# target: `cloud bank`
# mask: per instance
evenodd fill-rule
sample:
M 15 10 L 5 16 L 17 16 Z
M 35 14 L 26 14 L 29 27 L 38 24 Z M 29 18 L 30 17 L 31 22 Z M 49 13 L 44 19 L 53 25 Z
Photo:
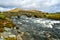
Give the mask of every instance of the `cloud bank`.
M 28 9 L 32 9 L 39 10 L 47 12 L 59 12 L 60 10 L 60 0 L 0 0 L 0 11 L 8 10 L 14 8 L 19 8 Z

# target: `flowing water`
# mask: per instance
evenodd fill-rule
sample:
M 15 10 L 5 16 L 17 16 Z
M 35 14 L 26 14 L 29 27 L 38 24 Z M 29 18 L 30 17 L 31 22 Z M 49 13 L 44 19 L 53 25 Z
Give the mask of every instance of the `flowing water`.
M 25 15 L 21 16 L 21 17 L 13 16 L 11 17 L 11 19 L 15 25 L 16 24 L 16 27 L 19 27 L 19 30 L 20 32 L 27 32 L 30 33 L 30 36 L 35 39 L 34 39 L 31 40 L 60 40 L 60 20 L 52 20 L 52 19 L 46 19 L 46 18 L 34 18 L 34 17 L 30 17 L 30 18 L 26 16 L 24 16 Z M 17 34 L 17 32 L 15 32 L 15 29 L 14 32 L 12 33 Z M 48 35 L 46 35 L 47 33 Z M 51 36 L 49 37 L 49 35 Z M 47 37 L 48 37 L 48 38 Z M 50 38 L 50 39 L 49 39 Z

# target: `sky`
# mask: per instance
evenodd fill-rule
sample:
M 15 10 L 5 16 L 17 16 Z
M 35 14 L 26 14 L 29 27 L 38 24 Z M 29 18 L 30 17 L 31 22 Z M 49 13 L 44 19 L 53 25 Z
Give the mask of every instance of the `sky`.
M 60 0 L 0 0 L 0 11 L 2 12 L 3 11 L 7 11 L 15 8 L 19 8 L 31 10 L 37 10 L 47 12 L 60 12 Z

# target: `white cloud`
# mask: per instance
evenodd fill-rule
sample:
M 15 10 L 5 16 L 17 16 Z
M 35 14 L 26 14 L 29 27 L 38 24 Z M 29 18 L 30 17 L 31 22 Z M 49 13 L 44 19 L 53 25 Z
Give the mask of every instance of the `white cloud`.
M 28 9 L 36 9 L 40 10 L 47 11 L 49 10 L 51 6 L 56 6 L 54 5 L 60 4 L 60 0 L 0 0 L 0 5 L 5 6 L 12 6 L 21 8 Z M 54 8 L 53 7 L 53 9 L 54 9 Z
M 12 9 L 0 7 L 0 10 L 1 12 L 10 10 Z

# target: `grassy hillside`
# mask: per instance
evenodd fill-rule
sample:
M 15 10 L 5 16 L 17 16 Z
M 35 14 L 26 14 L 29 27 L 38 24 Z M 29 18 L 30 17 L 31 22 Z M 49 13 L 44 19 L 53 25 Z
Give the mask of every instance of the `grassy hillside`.
M 59 14 L 57 13 L 53 14 L 49 14 L 45 16 L 48 18 L 55 19 L 59 19 L 60 21 L 60 12 Z
M 35 10 L 25 10 L 17 8 L 6 12 L 1 13 L 7 17 L 16 16 L 20 16 L 25 15 L 29 17 L 33 17 L 44 18 L 48 18 L 55 19 L 59 19 L 60 21 L 60 12 L 55 13 L 51 13 L 43 12 Z

